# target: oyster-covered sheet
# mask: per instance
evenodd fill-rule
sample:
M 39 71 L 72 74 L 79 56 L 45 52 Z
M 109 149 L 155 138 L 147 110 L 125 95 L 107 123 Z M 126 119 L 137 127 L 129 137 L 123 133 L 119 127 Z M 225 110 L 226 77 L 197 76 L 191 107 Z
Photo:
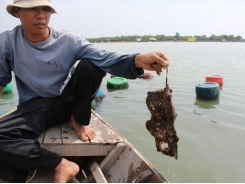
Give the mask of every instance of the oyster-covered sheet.
M 167 84 L 166 86 L 163 90 L 161 89 L 154 91 L 149 91 L 147 94 L 146 103 L 151 114 L 151 119 L 146 122 L 146 127 L 147 129 L 155 139 L 156 147 L 158 152 L 162 152 L 164 154 L 175 158 L 176 160 L 178 157 L 178 148 L 177 143 L 179 140 L 177 133 L 174 126 L 174 122 L 177 116 L 177 113 L 176 113 L 173 105 L 171 100 L 172 96 L 172 94 L 171 96 L 172 91 Z

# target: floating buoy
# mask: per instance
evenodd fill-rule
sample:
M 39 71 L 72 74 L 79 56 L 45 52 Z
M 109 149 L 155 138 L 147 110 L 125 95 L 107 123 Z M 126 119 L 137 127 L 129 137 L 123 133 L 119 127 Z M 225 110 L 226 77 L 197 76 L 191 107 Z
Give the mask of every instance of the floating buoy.
M 196 96 L 199 98 L 206 99 L 210 99 L 217 98 L 219 96 L 220 92 L 220 87 L 218 83 L 214 82 L 204 82 L 206 83 L 201 83 L 196 85 L 195 92 L 196 90 Z
M 128 86 L 128 79 L 121 77 L 115 77 L 108 79 L 107 84 L 107 88 L 110 89 L 116 89 L 127 88 Z
M 91 103 L 91 108 L 95 110 L 96 108 L 96 102 L 94 98 L 93 101 Z
M 207 76 L 206 77 L 206 82 L 215 82 L 219 84 L 220 85 L 220 89 L 222 89 L 223 83 L 223 77 L 220 75 L 209 75 Z
M 100 87 L 95 96 L 95 100 L 98 101 L 103 99 L 104 97 L 104 96 L 103 92 L 101 88 Z
M 3 92 L 4 93 L 8 93 L 12 92 L 12 83 L 10 83 L 4 87 Z
M 144 73 L 144 74 L 139 77 L 139 78 L 148 79 L 152 78 L 153 77 L 151 73 Z

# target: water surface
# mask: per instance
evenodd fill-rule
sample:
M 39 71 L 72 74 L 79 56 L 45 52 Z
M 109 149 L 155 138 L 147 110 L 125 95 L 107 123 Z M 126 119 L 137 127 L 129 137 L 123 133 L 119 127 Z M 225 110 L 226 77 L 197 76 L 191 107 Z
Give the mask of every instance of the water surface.
M 156 73 L 152 72 L 153 78 L 149 80 L 140 79 L 130 80 L 128 89 L 112 91 L 107 91 L 106 84 L 110 76 L 109 74 L 105 77 L 101 86 L 103 92 L 106 97 L 97 106 L 96 110 L 104 119 L 115 127 L 148 159 L 161 173 L 165 178 L 171 182 L 245 182 L 245 158 L 244 160 L 245 148 L 244 144 L 245 136 L 245 110 L 244 106 L 245 100 L 245 78 L 244 74 L 245 62 L 245 43 L 207 43 L 167 42 L 148 43 L 96 43 L 97 46 L 108 50 L 129 53 L 144 53 L 156 50 L 161 50 L 165 52 L 171 61 L 169 69 L 168 79 L 169 85 L 173 90 L 173 104 L 178 115 L 175 122 L 175 126 L 180 140 L 178 144 L 178 160 L 162 154 L 156 151 L 154 139 L 145 128 L 145 122 L 151 118 L 145 102 L 146 96 L 148 91 L 159 89 L 165 87 L 165 81 L 166 73 L 164 72 L 159 77 Z M 209 101 L 196 99 L 195 88 L 196 84 L 204 82 L 207 75 L 222 75 L 224 79 L 224 84 L 218 99 Z M 16 106 L 18 97 L 15 89 L 14 94 L 0 99 L 0 112 L 4 112 Z

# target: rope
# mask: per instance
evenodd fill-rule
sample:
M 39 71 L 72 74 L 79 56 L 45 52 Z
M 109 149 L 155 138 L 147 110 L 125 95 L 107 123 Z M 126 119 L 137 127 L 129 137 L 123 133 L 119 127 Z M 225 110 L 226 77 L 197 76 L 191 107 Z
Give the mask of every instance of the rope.
M 35 175 L 37 170 L 35 169 L 34 173 L 33 174 L 29 180 L 25 182 L 28 183 L 33 179 Z

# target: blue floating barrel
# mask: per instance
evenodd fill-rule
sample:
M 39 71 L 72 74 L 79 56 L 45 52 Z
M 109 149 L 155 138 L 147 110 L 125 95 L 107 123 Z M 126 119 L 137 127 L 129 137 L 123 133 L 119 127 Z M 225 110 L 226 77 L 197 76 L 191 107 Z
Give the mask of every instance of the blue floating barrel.
M 103 98 L 103 92 L 101 88 L 100 87 L 95 96 L 95 98 Z
M 96 102 L 94 98 L 93 101 L 91 103 L 91 108 L 95 110 L 96 108 Z
M 195 89 L 197 98 L 206 99 L 211 99 L 219 97 L 220 91 L 220 87 L 218 83 L 214 82 L 204 82 L 206 83 L 201 83 L 197 84 Z

